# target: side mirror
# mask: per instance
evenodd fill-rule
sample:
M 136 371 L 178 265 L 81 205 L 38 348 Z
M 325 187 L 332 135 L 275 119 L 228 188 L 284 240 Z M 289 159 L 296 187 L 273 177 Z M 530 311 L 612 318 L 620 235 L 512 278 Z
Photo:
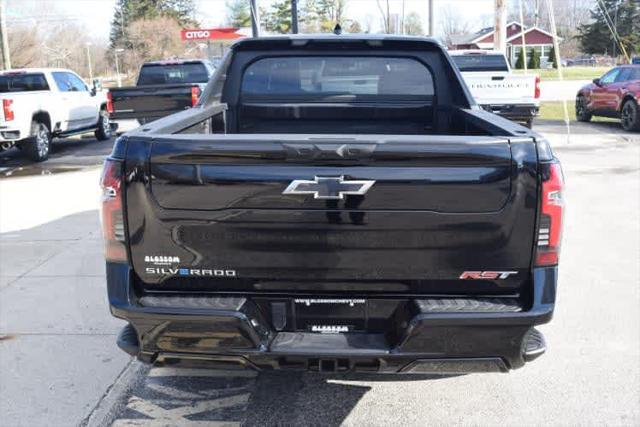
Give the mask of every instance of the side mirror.
M 599 78 L 594 78 L 592 82 L 597 86 L 602 86 L 601 82 Z
M 91 95 L 91 96 L 95 96 L 97 93 L 98 92 L 102 90 L 102 88 L 101 81 L 98 79 L 94 79 L 92 82 L 92 87 L 90 91 Z

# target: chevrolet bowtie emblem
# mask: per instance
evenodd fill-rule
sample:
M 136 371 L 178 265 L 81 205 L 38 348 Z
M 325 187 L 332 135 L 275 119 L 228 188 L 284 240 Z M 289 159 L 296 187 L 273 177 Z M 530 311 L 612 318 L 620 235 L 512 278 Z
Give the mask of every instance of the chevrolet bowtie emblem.
M 344 195 L 363 195 L 372 187 L 375 182 L 374 180 L 345 180 L 344 176 L 336 177 L 320 177 L 316 176 L 313 180 L 293 180 L 283 192 L 283 194 L 305 195 L 312 194 L 315 199 L 335 199 L 339 200 L 344 199 Z

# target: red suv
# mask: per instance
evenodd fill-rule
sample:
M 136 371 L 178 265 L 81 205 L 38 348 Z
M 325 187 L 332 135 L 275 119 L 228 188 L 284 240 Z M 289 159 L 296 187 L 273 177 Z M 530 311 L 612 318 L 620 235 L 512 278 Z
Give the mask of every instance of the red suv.
M 625 65 L 613 68 L 600 78 L 594 78 L 593 82 L 581 88 L 577 94 L 575 108 L 578 121 L 587 122 L 594 116 L 601 116 L 615 118 L 620 118 L 623 129 L 630 131 L 640 131 L 640 65 Z

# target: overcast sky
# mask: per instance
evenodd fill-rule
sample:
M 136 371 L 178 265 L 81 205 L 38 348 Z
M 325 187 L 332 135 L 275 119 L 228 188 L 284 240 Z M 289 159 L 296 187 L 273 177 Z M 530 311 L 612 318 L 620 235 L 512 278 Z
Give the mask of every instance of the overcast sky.
M 88 38 L 108 40 L 110 23 L 112 18 L 115 0 L 6 0 L 6 7 L 9 27 L 12 23 L 25 23 L 34 22 L 32 18 L 37 18 L 41 23 L 44 17 L 48 22 L 53 24 L 71 20 L 85 26 Z M 461 20 L 468 22 L 476 29 L 492 21 L 492 9 L 494 0 L 435 0 L 435 12 L 436 30 L 439 26 L 439 11 L 449 7 L 459 14 Z M 225 0 L 196 0 L 197 10 L 197 19 L 201 22 L 203 27 L 215 27 L 223 24 L 226 15 Z M 380 19 L 380 14 L 375 0 L 348 0 L 347 7 L 347 15 L 357 19 L 363 23 L 368 20 L 378 27 Z M 423 26 L 426 32 L 428 16 L 428 0 L 405 0 L 405 14 L 414 11 L 419 13 L 423 19 Z M 401 13 L 402 0 L 391 0 L 391 13 Z M 268 7 L 270 0 L 257 0 L 261 6 Z

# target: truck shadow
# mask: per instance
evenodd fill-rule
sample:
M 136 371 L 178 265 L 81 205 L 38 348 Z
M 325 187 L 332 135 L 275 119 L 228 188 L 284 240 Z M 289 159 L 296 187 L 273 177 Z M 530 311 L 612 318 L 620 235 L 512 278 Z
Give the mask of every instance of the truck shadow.
M 439 379 L 445 376 L 409 375 L 342 374 L 323 374 L 300 372 L 264 372 L 257 374 L 251 371 L 214 371 L 203 369 L 164 368 L 151 368 L 144 378 L 138 380 L 124 399 L 114 421 L 113 426 L 127 426 L 147 422 L 160 422 L 189 427 L 193 423 L 238 424 L 249 426 L 282 425 L 341 425 L 377 381 L 417 381 Z

